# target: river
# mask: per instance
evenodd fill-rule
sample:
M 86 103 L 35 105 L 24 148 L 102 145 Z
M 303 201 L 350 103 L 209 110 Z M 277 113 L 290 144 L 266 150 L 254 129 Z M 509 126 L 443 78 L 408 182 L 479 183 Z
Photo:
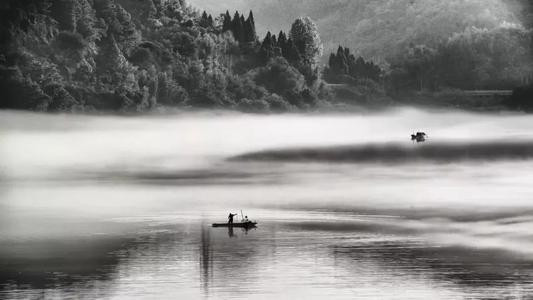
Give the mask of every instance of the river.
M 42 114 L 0 110 L 0 299 L 129 299 L 133 298 L 160 299 L 315 299 L 524 299 L 533 295 L 533 116 L 517 114 L 492 114 L 401 108 L 382 112 L 318 114 L 254 115 L 225 112 L 184 112 L 162 115 L 128 116 Z M 226 221 L 228 212 L 241 213 L 260 223 L 252 230 L 212 228 L 210 223 Z M 427 143 L 412 143 L 409 134 L 424 130 L 429 136 Z

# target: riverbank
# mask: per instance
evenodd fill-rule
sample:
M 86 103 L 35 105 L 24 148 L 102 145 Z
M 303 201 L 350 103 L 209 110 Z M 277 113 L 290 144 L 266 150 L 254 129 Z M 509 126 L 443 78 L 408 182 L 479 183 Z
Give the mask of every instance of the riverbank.
M 378 91 L 370 92 L 358 87 L 341 84 L 328 85 L 332 92 L 334 105 L 345 108 L 352 107 L 365 107 L 371 109 L 382 109 L 387 107 L 404 106 L 415 106 L 431 108 L 454 109 L 472 111 L 488 112 L 509 111 L 524 111 L 521 107 L 514 105 L 509 101 L 512 97 L 513 91 L 509 90 L 502 91 L 484 90 L 467 91 L 450 89 L 436 92 L 425 91 L 419 92 L 404 92 L 393 95 L 387 94 L 383 91 Z

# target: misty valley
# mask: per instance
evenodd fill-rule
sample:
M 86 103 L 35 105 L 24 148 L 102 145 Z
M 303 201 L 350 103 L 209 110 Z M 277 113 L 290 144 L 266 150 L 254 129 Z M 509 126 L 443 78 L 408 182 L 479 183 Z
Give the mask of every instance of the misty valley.
M 0 299 L 500 299 L 533 299 L 533 10 L 533 0 L 84 0 L 1 0 L 0 5 Z

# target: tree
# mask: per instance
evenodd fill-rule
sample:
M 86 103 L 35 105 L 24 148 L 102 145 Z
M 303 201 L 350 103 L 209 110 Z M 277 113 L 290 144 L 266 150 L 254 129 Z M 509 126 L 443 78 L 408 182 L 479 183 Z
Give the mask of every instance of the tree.
M 323 47 L 316 24 L 308 17 L 297 19 L 292 25 L 289 35 L 294 44 L 298 50 L 304 63 L 314 68 L 318 65 L 321 56 L 323 52 Z
M 265 62 L 269 60 L 270 58 L 274 56 L 274 46 L 271 33 L 268 31 L 261 45 L 260 52 L 261 59 Z
M 206 28 L 204 27 L 208 27 L 208 23 L 207 25 L 208 20 L 208 16 L 206 11 L 204 10 L 201 16 L 199 23 L 200 26 Z
M 244 28 L 243 19 L 240 15 L 238 11 L 236 11 L 231 25 L 233 34 L 235 39 L 236 40 L 240 42 L 243 41 L 244 33 Z
M 281 50 L 283 56 L 285 56 L 286 50 L 287 38 L 284 32 L 282 31 L 280 31 L 278 35 L 278 46 Z
M 253 13 L 250 9 L 250 11 L 249 15 L 245 22 L 244 28 L 245 32 L 245 36 L 244 37 L 246 42 L 252 42 L 256 41 L 257 38 L 255 24 Z
M 229 11 L 225 11 L 227 12 L 222 16 L 223 19 L 222 32 L 224 32 L 228 31 L 232 29 L 232 21 L 231 17 L 229 13 Z
M 207 14 L 205 10 L 202 14 L 202 15 L 199 22 L 199 26 L 203 27 L 204 28 L 211 28 L 214 26 L 214 22 L 212 16 Z
M 301 73 L 287 62 L 284 58 L 278 57 L 271 60 L 265 67 L 259 68 L 256 72 L 254 80 L 266 88 L 270 92 L 285 96 L 299 95 L 306 87 L 305 80 Z
M 297 63 L 302 60 L 301 55 L 296 46 L 291 38 L 289 38 L 286 44 L 286 54 L 283 56 L 291 63 Z
M 354 84 L 361 80 L 370 80 L 377 82 L 380 80 L 383 72 L 380 67 L 371 61 L 367 61 L 361 56 L 356 59 L 348 47 L 344 48 L 339 46 L 336 53 L 331 53 L 328 62 L 328 64 L 324 70 L 325 79 L 329 82 L 334 83 L 352 83 Z

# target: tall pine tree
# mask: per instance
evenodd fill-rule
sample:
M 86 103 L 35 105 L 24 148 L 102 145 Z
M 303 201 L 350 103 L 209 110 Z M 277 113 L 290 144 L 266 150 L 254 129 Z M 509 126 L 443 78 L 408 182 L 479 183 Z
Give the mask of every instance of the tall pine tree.
M 248 17 L 246 20 L 245 25 L 245 38 L 246 42 L 255 42 L 257 38 L 255 24 L 253 13 L 250 9 L 250 12 Z
M 238 11 L 236 11 L 234 17 L 232 21 L 232 30 L 235 40 L 239 41 L 239 42 L 243 41 L 244 30 L 244 26 L 242 20 L 242 19 Z
M 223 20 L 222 31 L 225 32 L 231 30 L 232 30 L 232 20 L 229 11 L 225 11 L 227 12 L 222 16 Z

